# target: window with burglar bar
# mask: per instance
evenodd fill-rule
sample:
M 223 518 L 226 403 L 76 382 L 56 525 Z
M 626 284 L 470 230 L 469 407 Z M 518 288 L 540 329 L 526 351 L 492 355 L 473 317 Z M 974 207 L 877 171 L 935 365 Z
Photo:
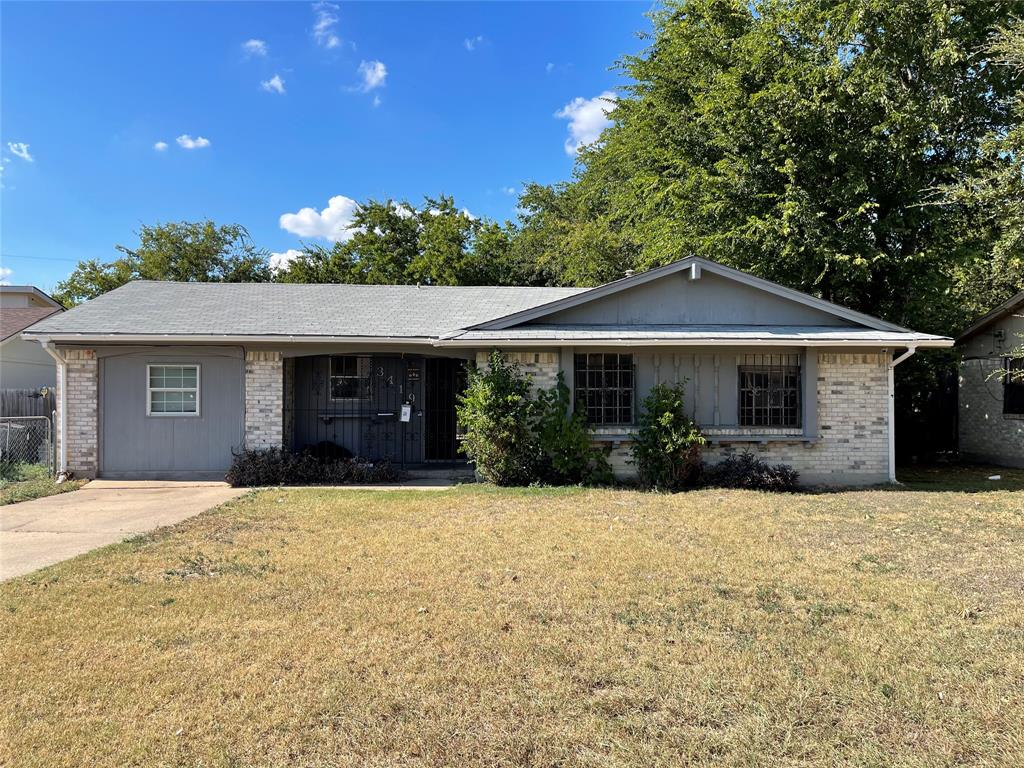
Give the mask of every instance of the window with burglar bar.
M 577 408 L 585 412 L 588 422 L 593 425 L 628 425 L 634 422 L 634 366 L 632 354 L 609 353 L 575 354 L 574 377 L 575 403 Z
M 801 374 L 798 355 L 746 355 L 738 369 L 739 391 L 739 424 L 743 426 L 764 427 L 799 427 L 801 423 Z
M 1004 364 L 1003 405 L 1003 413 L 1009 415 L 1024 415 L 1024 358 L 1013 358 L 1007 357 Z
M 368 399 L 370 394 L 370 377 L 371 361 L 369 357 L 363 356 L 346 355 L 344 356 L 331 356 L 330 361 L 330 386 L 332 399 Z

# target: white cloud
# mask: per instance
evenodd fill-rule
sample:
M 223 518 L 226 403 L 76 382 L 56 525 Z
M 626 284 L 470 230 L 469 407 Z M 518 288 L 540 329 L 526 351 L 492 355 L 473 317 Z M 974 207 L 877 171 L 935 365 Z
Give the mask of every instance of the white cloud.
M 549 74 L 554 70 L 555 66 L 556 65 L 552 62 L 548 62 L 545 66 L 545 71 Z
M 326 2 L 319 2 L 312 5 L 316 20 L 313 29 L 313 38 L 320 46 L 330 49 L 337 48 L 341 43 L 341 39 L 334 30 L 340 20 L 337 15 L 338 5 Z
M 385 65 L 380 61 L 375 60 L 373 61 L 362 61 L 358 67 L 358 71 L 362 79 L 361 91 L 368 92 L 376 88 L 384 86 L 387 75 L 387 70 Z
M 506 195 L 513 196 L 517 194 L 517 189 L 513 187 L 509 186 L 501 187 L 501 191 Z
M 187 134 L 183 134 L 176 139 L 178 145 L 185 149 L 189 150 L 209 147 L 211 144 L 210 140 L 200 136 L 194 138 Z
M 328 206 L 321 211 L 309 207 L 303 208 L 296 213 L 288 213 L 280 215 L 279 224 L 282 229 L 302 237 L 318 237 L 334 242 L 344 242 L 351 238 L 354 233 L 351 227 L 358 205 L 355 200 L 341 195 L 329 198 Z
M 396 204 L 392 203 L 392 207 L 396 215 L 403 219 L 409 219 L 416 215 L 416 211 L 406 204 Z
M 379 95 L 375 95 L 372 102 L 373 107 L 376 108 L 380 106 L 382 102 L 382 101 Z
M 484 42 L 485 38 L 481 35 L 477 35 L 477 36 L 464 39 L 464 46 L 467 51 L 472 52 Z
M 7 145 L 10 152 L 14 155 L 28 162 L 34 162 L 34 158 L 29 151 L 29 144 L 20 142 L 8 142 Z
M 163 152 L 167 150 L 168 146 L 166 142 L 162 141 L 158 141 L 153 145 L 153 149 L 158 152 Z
M 242 48 L 248 56 L 256 56 L 265 57 L 269 51 L 265 41 L 258 39 L 250 39 L 242 44 Z
M 268 92 L 273 92 L 279 94 L 284 94 L 286 93 L 284 80 L 280 76 L 279 74 L 275 74 L 272 78 L 261 82 L 262 89 Z
M 270 254 L 269 265 L 271 271 L 275 274 L 284 271 L 288 271 L 294 261 L 302 256 L 302 251 L 295 249 L 289 249 L 282 253 L 273 252 Z
M 602 131 L 613 123 L 606 114 L 613 108 L 617 97 L 612 91 L 606 91 L 591 99 L 576 98 L 555 113 L 555 117 L 569 120 L 568 130 L 569 135 L 564 144 L 566 153 L 571 156 L 577 154 L 581 148 L 598 140 Z
M 8 279 L 13 273 L 12 269 L 4 267 L 0 267 L 0 285 L 10 285 L 10 281 Z

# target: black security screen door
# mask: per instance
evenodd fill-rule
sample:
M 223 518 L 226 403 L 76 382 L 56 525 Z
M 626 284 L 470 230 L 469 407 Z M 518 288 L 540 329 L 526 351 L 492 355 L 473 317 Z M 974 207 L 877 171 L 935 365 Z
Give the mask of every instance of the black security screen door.
M 290 434 L 290 446 L 297 452 L 312 451 L 326 458 L 356 456 L 373 461 L 385 459 L 400 465 L 422 462 L 423 458 L 423 405 L 422 358 L 352 354 L 299 357 L 294 362 L 293 385 L 287 388 L 291 394 L 285 405 Z M 409 421 L 402 421 L 403 406 L 409 406 Z
M 465 386 L 464 361 L 444 358 L 436 359 L 428 359 L 424 360 L 426 381 L 424 410 L 425 414 L 425 436 L 424 459 L 430 461 L 452 461 L 462 458 L 458 452 L 458 435 L 455 408 L 456 396 Z

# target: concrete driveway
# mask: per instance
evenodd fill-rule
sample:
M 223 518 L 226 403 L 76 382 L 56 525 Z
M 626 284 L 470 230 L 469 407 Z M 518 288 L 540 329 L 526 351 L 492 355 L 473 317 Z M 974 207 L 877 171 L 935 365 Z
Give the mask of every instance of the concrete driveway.
M 22 575 L 102 546 L 179 522 L 245 493 L 245 489 L 234 489 L 223 483 L 154 482 L 150 481 L 124 482 L 99 480 L 91 482 L 76 491 L 0 507 L 0 580 Z

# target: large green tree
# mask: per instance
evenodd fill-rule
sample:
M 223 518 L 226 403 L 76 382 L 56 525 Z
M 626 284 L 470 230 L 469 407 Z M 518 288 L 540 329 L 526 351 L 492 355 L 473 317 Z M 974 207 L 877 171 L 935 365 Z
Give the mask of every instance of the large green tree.
M 512 249 L 513 226 L 475 218 L 464 209 L 459 209 L 451 196 L 426 197 L 418 209 L 406 201 L 372 200 L 360 204 L 350 228 L 351 237 L 329 248 L 307 244 L 299 258 L 278 274 L 277 279 L 287 282 L 324 282 L 450 285 L 515 284 L 530 280 L 531 268 L 520 266 Z
M 253 244 L 246 229 L 238 224 L 218 225 L 209 220 L 197 222 L 181 222 L 143 226 L 138 233 L 139 244 L 134 247 L 115 245 L 121 256 L 109 262 L 90 260 L 81 262 L 66 280 L 58 283 L 55 297 L 67 306 L 79 304 L 135 279 L 212 282 L 262 282 L 270 279 L 266 252 Z
M 988 170 L 997 174 L 1013 163 L 1012 153 L 987 152 L 985 142 L 1014 130 L 1012 99 L 1022 84 L 1020 71 L 996 64 L 988 47 L 993 31 L 1024 10 L 1022 0 L 914 0 L 673 0 L 654 13 L 649 47 L 639 56 L 623 58 L 619 66 L 632 82 L 615 104 L 601 142 L 580 152 L 574 180 L 552 187 L 528 187 L 520 204 L 526 211 L 520 245 L 536 255 L 555 280 L 588 284 L 619 277 L 625 268 L 648 268 L 690 254 L 704 255 L 871 313 L 928 330 L 951 330 L 960 322 L 950 283 L 954 268 L 991 255 L 993 232 L 963 232 L 976 217 L 980 200 L 969 195 L 953 201 L 940 190 Z
M 974 249 L 970 259 L 954 273 L 954 296 L 969 318 L 983 314 L 1024 288 L 1024 85 L 1010 102 L 1014 125 L 1007 130 L 996 130 L 982 143 L 983 165 L 979 172 L 965 177 L 946 190 L 950 203 L 970 212 L 971 218 L 964 230 L 982 246 Z M 1006 68 L 1024 81 L 1024 20 L 1018 19 L 998 30 L 989 48 L 993 66 Z

